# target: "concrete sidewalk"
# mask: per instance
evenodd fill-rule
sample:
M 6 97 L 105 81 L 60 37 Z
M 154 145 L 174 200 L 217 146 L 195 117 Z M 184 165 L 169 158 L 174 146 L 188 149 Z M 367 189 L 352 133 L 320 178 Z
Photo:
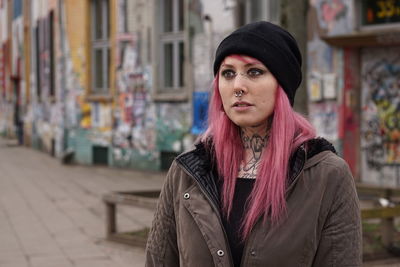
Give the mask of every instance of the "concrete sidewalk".
M 68 267 L 72 266 L 91 267 L 107 267 L 144 266 L 144 249 L 117 244 L 105 240 L 105 209 L 101 199 L 102 195 L 111 191 L 128 190 L 160 189 L 166 173 L 144 172 L 97 167 L 73 166 L 62 165 L 58 160 L 44 153 L 27 148 L 16 146 L 11 146 L 4 140 L 0 139 L 0 267 Z M 151 225 L 153 214 L 150 210 L 131 207 L 122 207 L 118 212 L 118 226 L 120 230 L 136 230 Z

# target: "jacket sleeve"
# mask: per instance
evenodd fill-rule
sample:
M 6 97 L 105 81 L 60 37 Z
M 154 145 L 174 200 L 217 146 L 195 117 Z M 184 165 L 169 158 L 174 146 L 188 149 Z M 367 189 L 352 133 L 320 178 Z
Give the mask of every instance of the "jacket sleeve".
M 173 185 L 172 181 L 175 175 L 176 163 L 173 163 L 168 173 L 160 194 L 157 207 L 147 242 L 146 249 L 146 258 L 145 267 L 159 267 L 161 266 L 166 267 L 172 266 L 175 267 L 179 266 L 179 257 L 177 243 L 175 218 L 174 209 Z
M 336 177 L 329 177 L 336 181 L 334 185 L 330 184 L 334 187 L 333 198 L 323 226 L 316 255 L 314 259 L 313 266 L 330 266 L 334 267 L 358 266 L 362 266 L 362 241 L 361 220 L 359 202 L 355 187 L 355 183 L 347 164 L 345 162 L 343 168 L 339 168 L 333 172 Z

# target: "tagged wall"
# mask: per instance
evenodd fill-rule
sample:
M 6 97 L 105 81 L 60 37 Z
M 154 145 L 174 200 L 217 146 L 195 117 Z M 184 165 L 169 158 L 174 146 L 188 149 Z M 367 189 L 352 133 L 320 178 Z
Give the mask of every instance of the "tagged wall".
M 386 48 L 370 48 L 362 50 L 362 153 L 362 159 L 363 181 L 388 186 L 400 186 L 400 48 L 396 47 Z

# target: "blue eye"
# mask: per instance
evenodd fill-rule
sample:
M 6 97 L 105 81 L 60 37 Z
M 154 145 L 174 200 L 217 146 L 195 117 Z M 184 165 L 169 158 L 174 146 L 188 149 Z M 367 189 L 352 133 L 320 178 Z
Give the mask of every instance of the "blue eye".
M 249 77 L 256 77 L 261 75 L 264 74 L 264 71 L 260 69 L 256 68 L 253 68 L 249 69 L 247 73 Z
M 229 69 L 225 69 L 227 70 L 223 70 L 221 73 L 222 76 L 226 79 L 231 79 L 235 77 L 236 75 L 236 74 L 233 70 Z

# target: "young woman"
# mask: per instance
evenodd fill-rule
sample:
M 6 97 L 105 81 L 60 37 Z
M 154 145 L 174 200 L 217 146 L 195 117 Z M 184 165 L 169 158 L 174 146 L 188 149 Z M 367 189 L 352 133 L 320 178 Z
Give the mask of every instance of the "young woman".
M 361 233 L 359 205 L 352 176 L 346 163 L 338 157 L 332 145 L 322 138 L 315 138 L 315 131 L 308 121 L 292 110 L 296 90 L 301 82 L 301 56 L 294 38 L 286 30 L 267 22 L 256 22 L 242 27 L 232 33 L 222 41 L 217 50 L 214 65 L 215 81 L 210 104 L 208 129 L 194 149 L 179 156 L 171 166 L 162 190 L 146 250 L 146 266 L 187 266 L 192 267 L 229 266 L 361 266 Z

